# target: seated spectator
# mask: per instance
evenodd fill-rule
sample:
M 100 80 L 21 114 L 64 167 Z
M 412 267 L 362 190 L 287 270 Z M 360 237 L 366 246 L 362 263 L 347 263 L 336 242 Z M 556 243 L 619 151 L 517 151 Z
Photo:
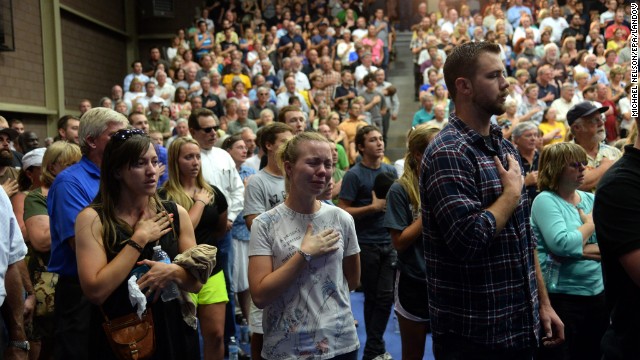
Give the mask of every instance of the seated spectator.
M 128 74 L 124 79 L 123 84 L 123 88 L 131 91 L 131 86 L 130 88 L 131 83 L 134 78 L 139 80 L 143 84 L 149 81 L 150 79 L 148 76 L 142 73 L 143 69 L 142 63 L 138 59 L 131 63 L 132 73 Z
M 81 121 L 77 118 L 71 115 L 67 115 L 60 118 L 57 123 L 57 129 L 58 135 L 55 140 L 63 140 L 77 144 L 79 144 L 78 134 L 80 122 Z
M 525 90 L 522 102 L 518 110 L 517 114 L 520 118 L 520 122 L 529 121 L 533 121 L 537 125 L 542 121 L 543 112 L 546 107 L 545 103 L 542 100 L 538 99 L 538 86 L 535 84 L 529 84 L 525 89 Z
M 594 191 L 602 176 L 621 155 L 619 150 L 609 145 L 603 144 L 606 134 L 602 114 L 608 110 L 608 107 L 598 107 L 587 101 L 578 104 L 571 108 L 567 114 L 567 120 L 575 143 L 579 145 L 586 151 L 587 159 L 586 171 L 584 175 L 584 183 L 578 188 L 584 191 Z
M 434 115 L 433 119 L 426 122 L 427 125 L 436 127 L 441 130 L 448 124 L 448 118 L 445 116 L 447 112 L 444 105 L 440 104 L 436 104 L 433 108 Z
M 512 132 L 515 126 L 519 124 L 519 118 L 516 113 L 518 107 L 515 99 L 511 98 L 505 100 L 505 114 L 499 115 L 496 119 L 497 123 L 502 129 L 503 137 L 507 139 L 511 139 Z
M 195 70 L 195 74 L 201 69 L 200 65 L 196 62 L 195 62 L 193 57 L 193 53 L 191 49 L 185 51 L 183 55 L 183 62 L 180 67 L 185 70 L 186 74 L 187 73 L 191 70 Z
M 275 114 L 271 109 L 267 108 L 266 108 L 261 111 L 258 119 L 255 119 L 256 123 L 261 127 L 263 127 L 271 123 L 273 123 L 275 118 L 276 118 Z
M 289 100 L 291 97 L 295 97 L 299 99 L 301 103 L 302 112 L 309 113 L 309 108 L 306 102 L 300 93 L 297 91 L 295 77 L 291 75 L 284 79 L 285 90 L 279 94 L 278 93 L 276 107 L 279 110 L 288 105 L 289 105 Z
M 620 113 L 621 121 L 619 126 L 620 134 L 620 138 L 627 138 L 632 128 L 634 123 L 631 117 L 631 113 L 630 94 L 632 84 L 628 84 L 625 88 L 625 96 L 618 101 L 618 105 L 620 109 Z
M 422 93 L 420 97 L 421 104 L 421 108 L 415 113 L 412 123 L 412 127 L 419 126 L 417 125 L 423 124 L 433 119 L 434 115 L 434 109 L 433 96 L 428 93 Z
M 538 88 L 538 98 L 544 102 L 546 106 L 550 106 L 555 99 L 559 97 L 560 92 L 558 88 L 555 83 L 554 77 L 554 73 L 553 68 L 549 65 L 543 65 L 538 68 L 537 73 L 537 77 L 536 81 Z
M 197 25 L 198 31 L 193 37 L 194 48 L 196 52 L 196 60 L 200 60 L 204 56 L 208 54 L 213 48 L 214 40 L 210 32 L 214 29 L 207 29 L 207 20 L 212 21 L 208 19 L 201 19 L 203 20 L 198 20 Z M 206 11 L 206 9 L 203 10 Z
M 265 86 L 261 86 L 256 89 L 256 100 L 254 101 L 249 109 L 249 113 L 248 117 L 251 119 L 256 120 L 260 119 L 260 115 L 263 110 L 269 109 L 273 112 L 273 116 L 277 118 L 277 110 L 275 105 L 269 101 L 270 99 L 271 93 L 273 90 Z M 263 126 L 259 121 L 258 125 Z
M 177 87 L 174 96 L 174 100 L 170 106 L 171 110 L 171 118 L 176 121 L 180 116 L 183 111 L 190 112 L 191 110 L 191 104 L 188 102 L 187 91 L 184 87 Z
M 550 107 L 545 109 L 542 120 L 538 127 L 539 130 L 542 136 L 542 145 L 544 146 L 555 143 L 564 142 L 566 138 L 567 129 L 564 123 L 557 121 L 557 111 L 554 107 Z
M 337 128 L 344 132 L 348 140 L 348 148 L 344 148 L 347 152 L 349 157 L 349 161 L 350 165 L 354 164 L 358 154 L 357 150 L 355 146 L 355 137 L 358 129 L 363 126 L 370 125 L 364 119 L 362 112 L 364 107 L 358 103 L 352 103 L 349 113 L 349 117 L 343 120 Z
M 555 119 L 560 122 L 566 123 L 566 115 L 569 109 L 573 106 L 579 102 L 578 97 L 575 96 L 575 88 L 573 84 L 569 83 L 564 83 L 561 88 L 560 97 L 555 100 L 551 103 L 550 108 L 556 109 L 556 114 Z
M 200 84 L 196 79 L 197 70 L 193 68 L 189 68 L 186 72 L 186 78 L 182 81 L 178 82 L 175 86 L 184 88 L 187 92 L 187 98 L 192 98 L 196 96 L 200 96 L 202 93 L 202 88 Z
M 161 64 L 165 67 L 165 71 L 169 69 L 170 65 L 167 61 L 161 58 L 161 52 L 159 46 L 152 46 L 149 50 L 149 59 L 143 68 L 143 74 L 150 78 L 154 76 L 154 75 L 157 70 L 157 65 Z
M 237 119 L 228 123 L 227 128 L 228 128 L 227 133 L 230 135 L 234 135 L 239 134 L 242 128 L 247 127 L 251 129 L 256 133 L 258 129 L 257 123 L 253 120 L 248 118 L 248 106 L 246 103 L 240 102 L 237 109 Z

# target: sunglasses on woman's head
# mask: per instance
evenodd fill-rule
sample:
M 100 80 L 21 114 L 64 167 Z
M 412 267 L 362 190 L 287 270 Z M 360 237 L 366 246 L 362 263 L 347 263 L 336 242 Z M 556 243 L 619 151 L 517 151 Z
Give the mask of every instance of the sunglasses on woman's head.
M 574 168 L 578 169 L 581 167 L 585 167 L 589 164 L 588 163 L 585 159 L 585 161 L 580 161 L 570 162 L 568 165 Z
M 139 135 L 143 136 L 147 134 L 143 131 L 139 129 L 134 128 L 132 129 L 122 129 L 113 134 L 111 137 L 112 140 L 123 141 L 125 141 L 135 135 Z

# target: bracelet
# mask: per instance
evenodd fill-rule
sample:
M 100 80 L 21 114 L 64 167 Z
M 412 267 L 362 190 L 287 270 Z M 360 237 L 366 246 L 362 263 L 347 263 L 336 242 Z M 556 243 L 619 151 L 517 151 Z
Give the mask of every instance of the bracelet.
M 195 202 L 199 202 L 203 203 L 204 207 L 205 206 L 208 204 L 206 203 L 202 200 L 201 199 L 197 199 L 196 201 L 195 199 Z
M 125 244 L 130 246 L 137 250 L 137 251 L 142 254 L 144 248 L 130 238 L 125 241 Z

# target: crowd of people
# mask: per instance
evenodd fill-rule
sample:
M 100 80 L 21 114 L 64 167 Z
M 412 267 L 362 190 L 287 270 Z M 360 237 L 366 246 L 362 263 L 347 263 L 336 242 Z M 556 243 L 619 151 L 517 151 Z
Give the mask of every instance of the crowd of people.
M 250 355 L 253 359 L 323 358 L 356 359 L 360 348 L 349 292 L 358 288 L 364 293 L 364 360 L 391 359 L 383 337 L 392 310 L 398 318 L 404 359 L 423 359 L 427 335 L 433 333 L 433 353 L 437 359 L 620 359 L 639 357 L 636 302 L 640 297 L 637 263 L 639 239 L 633 228 L 638 181 L 638 123 L 631 115 L 630 4 L 618 0 L 549 2 L 514 1 L 439 1 L 437 10 L 420 1 L 409 19 L 398 19 L 398 2 L 339 0 L 323 1 L 249 0 L 214 2 L 164 46 L 151 46 L 146 60 L 133 61 L 130 73 L 93 107 L 87 98 L 79 103 L 80 116 L 63 116 L 57 123 L 58 136 L 43 141 L 21 121 L 0 119 L 0 206 L 12 214 L 0 228 L 6 260 L 4 325 L 8 333 L 6 359 L 115 359 L 103 322 L 135 312 L 128 298 L 132 274 L 147 300 L 156 335 L 154 359 L 223 359 L 239 324 L 247 323 L 251 333 Z M 398 119 L 400 104 L 397 88 L 387 80 L 387 71 L 396 53 L 396 27 L 410 29 L 416 115 L 411 119 Z M 392 163 L 385 155 L 388 129 L 401 123 L 410 127 L 405 157 Z M 153 260 L 155 246 L 160 246 L 174 262 L 168 264 Z M 167 302 L 160 294 L 175 285 L 181 295 Z

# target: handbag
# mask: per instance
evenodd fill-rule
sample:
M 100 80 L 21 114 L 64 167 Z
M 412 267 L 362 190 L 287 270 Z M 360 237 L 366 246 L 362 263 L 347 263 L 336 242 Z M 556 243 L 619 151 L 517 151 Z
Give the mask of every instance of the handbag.
M 151 358 L 155 351 L 155 337 L 153 317 L 150 307 L 143 313 L 140 319 L 136 313 L 130 314 L 110 320 L 101 308 L 105 320 L 103 326 L 107 339 L 116 357 L 122 360 L 143 360 Z
M 36 254 L 31 257 L 36 258 L 38 263 L 38 270 L 33 270 L 33 279 L 32 279 L 35 298 L 36 299 L 35 312 L 35 317 L 44 317 L 53 315 L 54 311 L 54 304 L 55 290 L 58 280 L 58 274 L 46 271 L 47 268 L 42 258 Z
M 53 315 L 54 311 L 54 304 L 55 290 L 58 280 L 58 275 L 59 274 L 45 271 L 33 271 L 33 286 L 36 303 L 35 308 L 35 317 L 44 317 Z

